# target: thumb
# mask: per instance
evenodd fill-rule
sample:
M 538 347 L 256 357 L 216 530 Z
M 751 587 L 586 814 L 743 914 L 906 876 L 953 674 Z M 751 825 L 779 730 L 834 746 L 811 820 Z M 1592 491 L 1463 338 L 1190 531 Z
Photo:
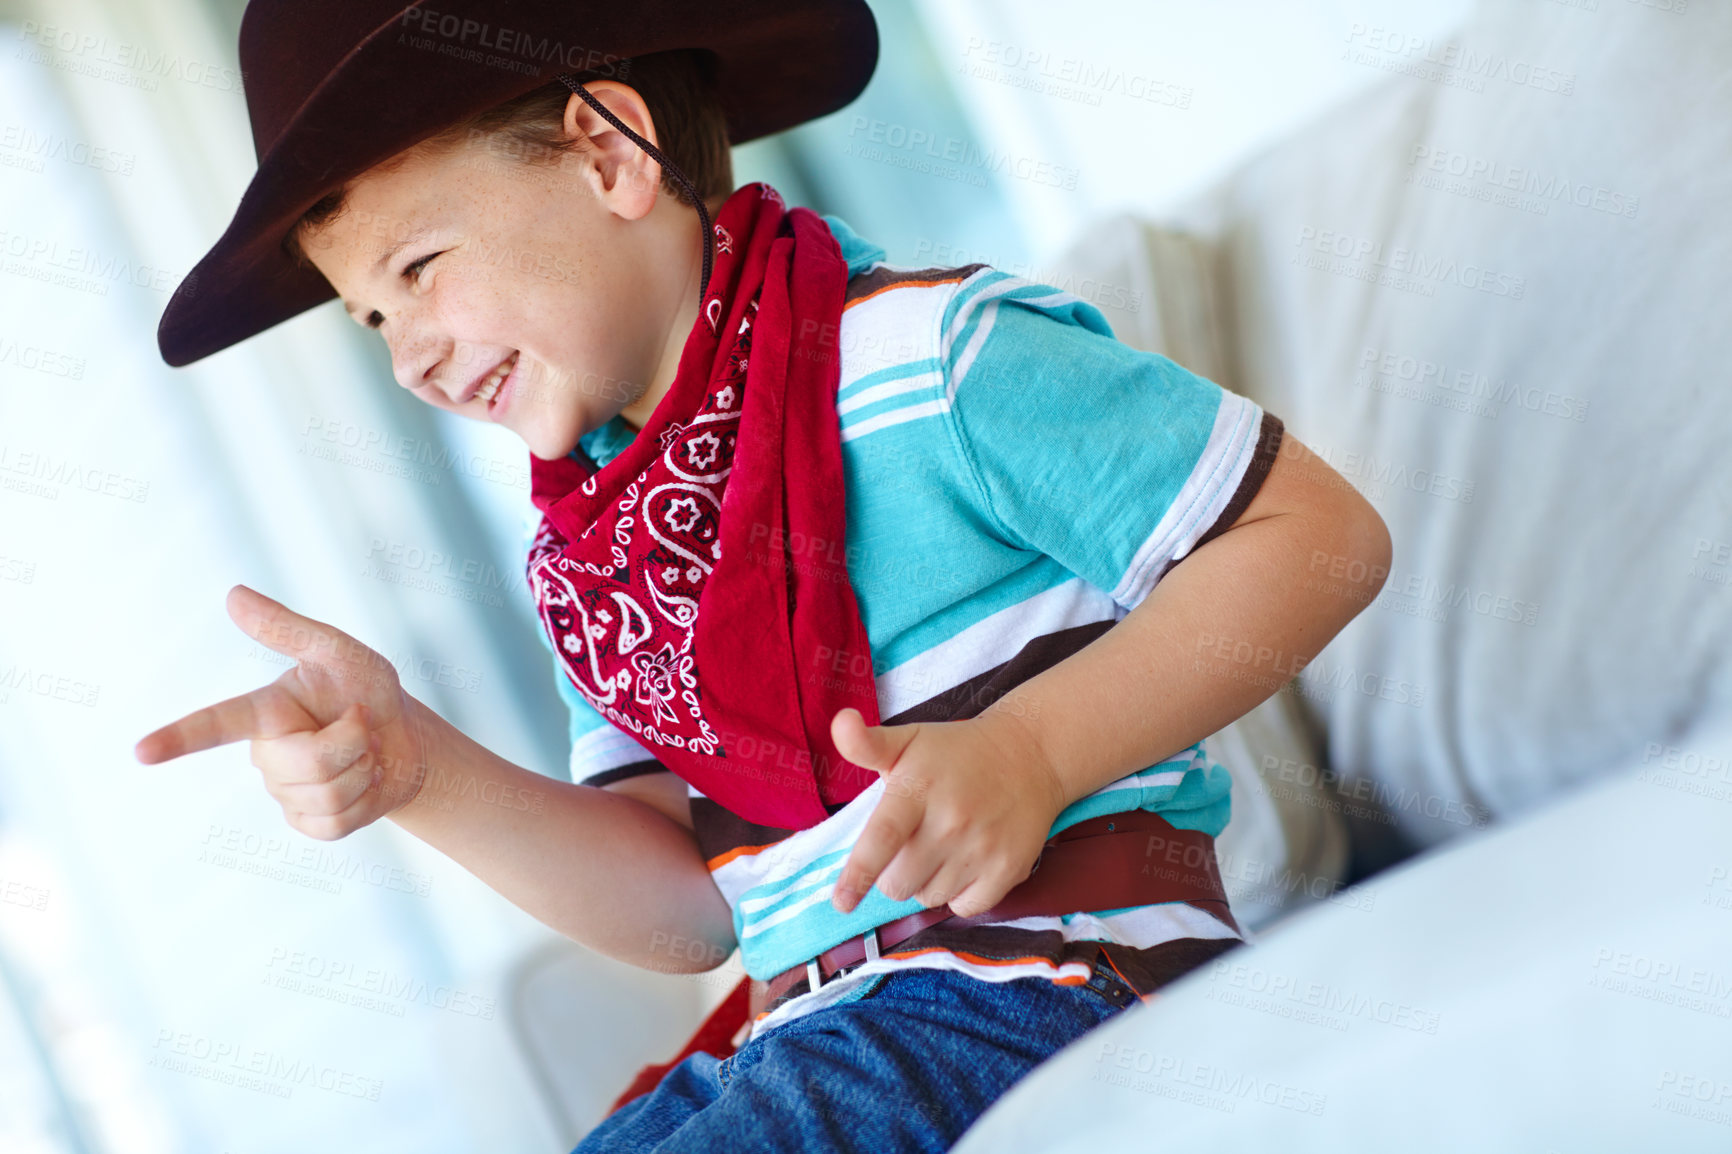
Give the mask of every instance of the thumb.
M 913 737 L 918 725 L 867 726 L 859 709 L 847 707 L 838 711 L 832 719 L 831 735 L 838 752 L 850 762 L 883 773 L 891 771 Z

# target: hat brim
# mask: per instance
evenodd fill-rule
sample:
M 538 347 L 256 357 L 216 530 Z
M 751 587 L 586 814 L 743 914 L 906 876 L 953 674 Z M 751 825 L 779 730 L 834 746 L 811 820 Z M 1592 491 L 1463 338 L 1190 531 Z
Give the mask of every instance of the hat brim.
M 567 58 L 490 64 L 415 46 L 395 17 L 368 35 L 317 88 L 264 153 L 227 230 L 177 287 L 157 325 L 160 355 L 169 366 L 185 367 L 337 296 L 323 274 L 296 264 L 281 248 L 283 237 L 313 203 L 351 178 L 481 109 L 509 100 L 577 68 Z M 734 145 L 837 111 L 860 94 L 873 72 L 879 47 L 876 26 L 864 0 L 758 0 L 700 7 L 657 3 L 593 5 L 565 0 L 532 0 L 510 6 L 513 21 L 583 50 L 577 62 L 615 60 L 682 48 L 701 48 L 715 54 L 719 95 Z M 498 0 L 444 1 L 440 12 L 460 18 L 499 21 Z

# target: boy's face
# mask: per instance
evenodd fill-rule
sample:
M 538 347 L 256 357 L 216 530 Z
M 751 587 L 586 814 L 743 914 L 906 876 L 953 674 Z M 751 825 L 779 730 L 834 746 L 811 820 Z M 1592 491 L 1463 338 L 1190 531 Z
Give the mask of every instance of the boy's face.
M 631 410 L 656 380 L 664 391 L 695 316 L 700 245 L 694 211 L 657 192 L 659 167 L 573 95 L 566 122 L 598 125 L 587 152 L 562 157 L 558 165 L 529 164 L 480 138 L 438 151 L 418 145 L 352 181 L 343 213 L 301 237 L 308 259 L 326 276 L 357 323 L 378 328 L 390 349 L 396 381 L 424 401 L 470 418 L 498 423 L 512 430 L 543 460 L 567 455 L 581 436 L 622 412 L 639 427 L 650 413 Z M 611 99 L 609 107 L 630 124 L 636 119 Z

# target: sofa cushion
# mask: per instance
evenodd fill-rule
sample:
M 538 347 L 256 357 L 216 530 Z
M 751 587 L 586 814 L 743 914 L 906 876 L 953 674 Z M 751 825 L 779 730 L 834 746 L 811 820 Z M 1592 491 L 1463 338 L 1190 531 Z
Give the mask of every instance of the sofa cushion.
M 1456 37 L 1431 41 L 1357 24 L 1344 40 L 1349 61 L 1396 74 L 1266 153 L 1154 231 L 1191 233 L 1212 243 L 1217 262 L 1203 274 L 1214 303 L 1185 315 L 1217 319 L 1223 333 L 1203 373 L 1261 403 L 1372 500 L 1391 527 L 1395 557 L 1383 591 L 1292 686 L 1323 734 L 1336 793 L 1386 810 L 1407 847 L 1436 843 L 1677 743 L 1698 723 L 1732 707 L 1726 656 L 1732 632 L 1732 481 L 1725 462 L 1732 410 L 1726 367 L 1732 360 L 1732 116 L 1723 115 L 1732 76 L 1732 6 L 1604 0 L 1598 6 L 1482 4 Z M 1158 293 L 1172 272 L 1142 274 Z

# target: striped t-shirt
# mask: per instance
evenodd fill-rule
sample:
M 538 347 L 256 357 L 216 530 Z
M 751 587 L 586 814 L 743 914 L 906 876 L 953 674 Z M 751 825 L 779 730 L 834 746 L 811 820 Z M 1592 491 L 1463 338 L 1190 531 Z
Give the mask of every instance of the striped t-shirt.
M 1069 293 L 980 265 L 915 269 L 885 264 L 885 252 L 827 215 L 849 267 L 844 311 L 829 355 L 840 356 L 838 408 L 845 492 L 846 564 L 871 648 L 881 724 L 973 717 L 1015 686 L 1087 645 L 1137 606 L 1172 565 L 1237 519 L 1266 475 L 1283 434 L 1278 417 L 1162 357 L 1118 343 L 1100 310 Z M 812 829 L 794 832 L 749 823 L 687 785 L 695 834 L 714 880 L 731 907 L 746 972 L 766 979 L 874 926 L 923 908 L 916 897 L 895 903 L 874 887 L 848 915 L 830 905 L 834 881 L 883 790 L 880 780 Z M 811 992 L 803 978 L 755 1019 L 753 1034 L 859 993 L 865 977 L 907 966 L 948 968 L 994 982 L 1035 975 L 1066 984 L 1087 981 L 1102 943 L 1117 943 L 1110 960 L 1141 994 L 1160 984 L 1171 971 L 1175 949 L 1238 936 L 1231 927 L 1195 906 L 1176 902 L 954 928 L 931 926 Z M 1075 802 L 1057 817 L 1052 833 L 1086 818 L 1138 808 L 1157 812 L 1176 827 L 1219 835 L 1229 816 L 1230 774 L 1206 758 L 1200 742 Z M 651 751 L 600 715 L 559 670 L 558 683 L 571 712 L 571 780 L 596 786 L 663 768 Z M 582 450 L 600 466 L 612 461 L 637 432 L 617 417 L 582 438 Z M 777 751 L 742 746 L 729 756 L 772 759 Z

